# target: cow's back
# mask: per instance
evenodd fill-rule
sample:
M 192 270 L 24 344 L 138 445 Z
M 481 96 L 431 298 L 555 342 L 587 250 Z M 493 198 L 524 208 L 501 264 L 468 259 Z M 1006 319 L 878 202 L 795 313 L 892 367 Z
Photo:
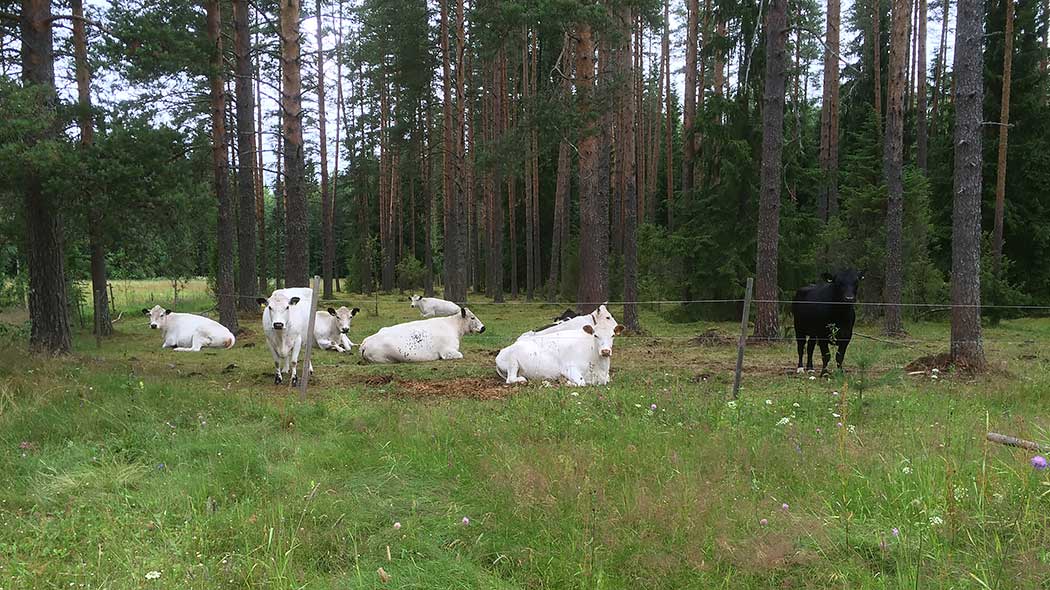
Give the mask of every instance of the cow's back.
M 831 336 L 828 326 L 834 324 L 839 332 L 847 331 L 851 333 L 855 318 L 854 305 L 834 301 L 834 287 L 829 284 L 813 284 L 797 289 L 792 305 L 792 312 L 794 319 L 795 329 L 797 336 L 816 336 L 827 337 Z

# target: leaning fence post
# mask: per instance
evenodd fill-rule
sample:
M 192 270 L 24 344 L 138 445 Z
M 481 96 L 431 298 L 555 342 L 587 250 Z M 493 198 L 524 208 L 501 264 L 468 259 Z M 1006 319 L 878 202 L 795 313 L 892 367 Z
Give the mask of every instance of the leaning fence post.
M 738 347 L 734 381 L 732 395 L 733 393 L 733 399 L 737 399 L 741 381 L 742 367 L 747 337 L 749 310 L 752 296 L 753 282 L 753 278 L 749 277 L 747 280 L 741 323 L 740 334 L 738 342 Z
M 101 348 L 102 343 L 100 315 L 98 312 L 99 299 L 105 297 L 105 290 L 104 290 L 94 292 L 95 298 L 93 308 L 93 321 L 97 348 Z
M 302 402 L 306 400 L 306 396 L 310 372 L 316 314 L 318 305 L 320 285 L 320 277 L 315 275 L 311 283 L 312 292 L 311 297 L 310 313 L 308 321 L 308 327 L 304 343 L 303 344 L 306 348 L 303 369 L 303 373 L 299 385 L 299 401 Z

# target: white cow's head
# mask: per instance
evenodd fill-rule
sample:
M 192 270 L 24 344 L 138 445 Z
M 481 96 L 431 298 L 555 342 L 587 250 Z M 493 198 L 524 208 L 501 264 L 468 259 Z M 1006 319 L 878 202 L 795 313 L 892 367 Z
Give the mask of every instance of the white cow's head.
M 269 299 L 263 298 L 257 298 L 257 304 L 266 306 L 266 310 L 269 311 L 269 319 L 271 326 L 274 330 L 282 330 L 287 326 L 291 308 L 300 302 L 300 297 L 294 297 L 288 298 L 284 295 L 280 294 L 274 294 Z M 268 327 L 264 325 L 264 328 Z
M 611 356 L 612 352 L 613 338 L 621 334 L 624 330 L 624 326 L 618 324 L 611 314 L 607 309 L 605 305 L 602 305 L 590 315 L 591 323 L 583 326 L 584 332 L 592 336 L 596 339 L 595 343 L 600 355 L 607 358 Z
M 352 319 L 360 312 L 359 308 L 350 309 L 342 305 L 338 310 L 330 307 L 326 311 L 335 318 L 339 328 L 339 332 L 343 334 L 348 334 L 350 330 Z
M 482 333 L 486 330 L 484 325 L 467 307 L 460 307 L 460 314 L 461 320 L 467 324 L 467 331 L 474 333 Z
M 413 308 L 417 308 L 422 298 L 421 296 L 417 295 L 414 295 L 410 296 L 410 306 Z
M 148 316 L 150 320 L 150 329 L 158 329 L 163 327 L 168 315 L 173 314 L 172 310 L 166 309 L 156 304 L 152 309 L 142 309 L 143 315 Z

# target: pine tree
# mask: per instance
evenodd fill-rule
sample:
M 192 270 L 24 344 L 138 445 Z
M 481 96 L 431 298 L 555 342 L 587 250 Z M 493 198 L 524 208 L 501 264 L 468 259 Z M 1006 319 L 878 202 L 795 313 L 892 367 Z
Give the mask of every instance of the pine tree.
M 305 155 L 303 137 L 300 32 L 300 0 L 282 0 L 280 15 L 281 60 L 282 64 L 282 137 L 284 144 L 284 186 L 286 194 L 286 214 L 285 279 L 287 287 L 309 287 L 309 254 L 307 198 L 305 188 Z
M 824 59 L 823 94 L 820 129 L 820 165 L 822 176 L 818 214 L 819 218 L 826 222 L 837 213 L 838 207 L 839 114 L 839 67 L 838 63 L 840 50 L 840 0 L 827 0 L 827 22 Z
M 1008 134 L 1010 117 L 1010 101 L 1011 87 L 1014 27 L 1013 0 L 1003 0 L 1006 7 L 1005 15 L 1003 68 L 1001 94 L 997 172 L 995 191 L 995 205 L 993 222 L 992 255 L 993 273 L 1000 274 L 1003 248 L 1003 234 L 1007 165 Z
M 233 0 L 236 112 L 237 152 L 239 164 L 237 171 L 238 210 L 237 223 L 238 265 L 238 308 L 243 311 L 255 311 L 258 307 L 256 300 L 257 289 L 256 228 L 257 191 L 255 114 L 255 102 L 251 54 L 251 46 L 248 3 L 244 0 Z
M 884 173 L 888 196 L 887 201 L 886 234 L 886 257 L 884 294 L 886 305 L 883 331 L 890 335 L 900 335 L 903 331 L 901 307 L 904 278 L 903 255 L 903 219 L 904 213 L 903 190 L 903 154 L 904 98 L 907 73 L 907 33 L 911 4 L 910 0 L 894 0 L 888 69 L 887 104 L 884 147 Z
M 333 228 L 334 222 L 334 194 L 330 191 L 326 121 L 325 58 L 324 54 L 323 13 L 321 0 L 316 0 L 315 7 L 316 15 L 318 121 L 321 180 L 320 189 L 321 201 L 322 265 L 323 299 L 332 299 L 332 294 L 335 248 Z

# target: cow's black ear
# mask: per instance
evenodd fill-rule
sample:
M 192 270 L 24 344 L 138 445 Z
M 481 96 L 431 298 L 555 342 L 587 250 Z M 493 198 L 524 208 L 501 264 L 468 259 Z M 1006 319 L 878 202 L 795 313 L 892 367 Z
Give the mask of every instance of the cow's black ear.
M 351 317 L 356 316 L 360 311 L 360 309 L 356 307 L 351 310 Z
M 292 297 L 289 301 L 290 306 L 291 305 L 295 305 L 299 303 L 300 301 L 300 297 Z
M 829 273 L 826 272 L 822 274 L 822 278 L 825 282 L 829 282 L 829 283 L 834 281 L 834 276 Z
M 268 305 L 268 300 L 264 298 L 260 297 L 256 299 L 256 303 L 261 306 L 264 305 Z
M 169 309 L 165 309 L 165 315 L 169 315 L 169 314 L 173 313 L 173 311 Z
M 330 307 L 327 310 L 328 313 L 333 316 L 337 316 L 336 310 L 334 308 Z
M 462 318 L 466 318 L 466 314 L 467 310 L 465 307 L 461 307 L 461 316 Z
M 149 316 L 150 314 L 150 310 L 145 308 L 143 308 L 142 311 L 143 315 Z

